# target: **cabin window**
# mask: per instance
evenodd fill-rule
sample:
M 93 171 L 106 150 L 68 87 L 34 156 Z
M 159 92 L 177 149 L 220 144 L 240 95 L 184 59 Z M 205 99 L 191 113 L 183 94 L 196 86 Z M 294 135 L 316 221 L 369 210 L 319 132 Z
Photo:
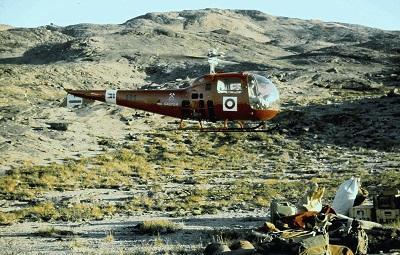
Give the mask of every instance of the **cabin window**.
M 200 93 L 200 97 L 198 98 L 203 99 L 203 93 Z
M 242 89 L 241 80 L 238 78 L 228 78 L 226 79 L 221 79 L 217 81 L 217 89 L 218 93 L 232 93 L 237 94 L 242 93 Z
M 208 91 L 212 90 L 211 89 L 211 84 L 209 83 L 208 82 L 205 86 L 205 90 Z
M 193 93 L 192 95 L 192 99 L 198 99 L 199 97 L 198 93 Z

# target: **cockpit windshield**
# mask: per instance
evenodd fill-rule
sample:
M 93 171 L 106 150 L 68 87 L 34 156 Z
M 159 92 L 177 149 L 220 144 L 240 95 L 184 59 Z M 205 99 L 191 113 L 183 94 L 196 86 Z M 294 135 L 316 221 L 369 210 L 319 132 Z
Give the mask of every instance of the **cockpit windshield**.
M 270 80 L 265 77 L 255 74 L 250 74 L 248 77 L 248 86 L 249 100 L 251 108 L 258 110 L 263 110 L 271 108 L 278 109 L 279 107 L 279 92 L 274 84 Z

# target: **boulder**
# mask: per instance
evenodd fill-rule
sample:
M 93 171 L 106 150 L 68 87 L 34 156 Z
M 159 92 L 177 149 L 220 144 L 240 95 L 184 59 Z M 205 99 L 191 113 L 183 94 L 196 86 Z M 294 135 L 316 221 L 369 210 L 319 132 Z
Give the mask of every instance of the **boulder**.
M 217 255 L 225 253 L 229 251 L 231 251 L 227 245 L 226 244 L 218 243 L 210 243 L 205 249 L 204 254 L 207 255 Z
M 338 73 L 338 69 L 336 68 L 329 68 L 331 69 L 327 69 L 326 72 L 331 73 Z
M 387 95 L 389 97 L 398 97 L 400 96 L 400 92 L 398 88 L 395 88 L 391 90 L 390 91 Z
M 60 131 L 67 131 L 68 129 L 69 123 L 61 122 L 50 122 L 45 124 L 49 125 L 49 129 Z

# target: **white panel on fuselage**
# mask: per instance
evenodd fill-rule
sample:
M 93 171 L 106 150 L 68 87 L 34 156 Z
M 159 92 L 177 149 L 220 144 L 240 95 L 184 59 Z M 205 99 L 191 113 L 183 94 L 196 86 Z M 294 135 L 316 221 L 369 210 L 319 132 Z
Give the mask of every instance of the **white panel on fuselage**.
M 106 104 L 107 103 L 112 104 L 116 104 L 117 92 L 117 90 L 106 90 L 105 97 Z
M 68 94 L 67 97 L 67 107 L 70 108 L 81 106 L 83 103 L 83 99 L 79 97 L 75 96 L 71 94 Z
M 223 111 L 237 111 L 237 97 L 230 97 L 224 96 L 223 99 Z

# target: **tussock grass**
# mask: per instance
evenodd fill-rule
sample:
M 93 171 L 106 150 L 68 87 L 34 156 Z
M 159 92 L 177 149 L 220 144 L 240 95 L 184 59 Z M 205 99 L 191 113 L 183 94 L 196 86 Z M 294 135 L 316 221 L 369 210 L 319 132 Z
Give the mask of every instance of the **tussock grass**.
M 8 172 L 6 176 L 0 177 L 0 197 L 6 199 L 28 200 L 32 199 L 49 190 L 69 190 L 89 188 L 118 188 L 122 186 L 131 187 L 135 185 L 135 176 L 137 182 L 145 181 L 156 178 L 156 173 L 152 164 L 148 163 L 146 159 L 131 152 L 125 149 L 123 149 L 108 155 L 95 157 L 89 160 L 85 159 L 81 161 L 69 161 L 64 164 L 52 164 L 48 166 L 39 166 L 25 165 Z
M 83 248 L 83 247 L 88 246 L 88 241 L 87 243 L 86 239 L 81 238 L 77 237 L 73 237 L 70 242 L 67 244 L 67 248 L 74 251 L 78 251 Z
M 315 156 L 302 148 L 301 141 L 286 139 L 283 134 L 251 133 L 212 133 L 178 132 L 158 132 L 141 137 L 130 145 L 105 154 L 79 160 L 68 160 L 64 163 L 40 166 L 27 162 L 7 172 L 4 176 L 0 176 L 0 199 L 27 201 L 31 203 L 25 208 L 10 212 L 0 212 L 0 224 L 7 224 L 24 220 L 47 221 L 63 220 L 68 221 L 94 220 L 118 214 L 129 214 L 142 211 L 163 211 L 178 216 L 207 213 L 214 213 L 220 210 L 250 210 L 268 206 L 272 198 L 285 198 L 295 202 L 302 196 L 305 188 L 302 178 L 288 180 L 284 174 L 313 168 Z M 341 175 L 331 172 L 323 172 L 315 178 L 321 185 L 326 187 L 325 200 L 332 199 L 340 183 L 355 173 L 361 176 L 365 186 L 383 183 L 393 187 L 400 186 L 400 172 L 394 170 L 372 175 L 363 169 L 363 162 L 359 159 L 351 157 L 348 164 L 353 170 L 343 169 Z M 120 203 L 112 205 L 101 201 L 81 203 L 66 202 L 62 203 L 47 201 L 42 196 L 49 191 L 79 190 L 78 189 L 96 188 L 126 190 L 139 189 L 143 191 Z M 340 156 L 331 147 L 324 152 L 336 158 Z M 388 155 L 388 160 L 398 160 L 394 155 Z M 170 189 L 171 185 L 178 185 L 179 189 Z
M 66 221 L 76 221 L 89 219 L 100 220 L 104 218 L 104 214 L 101 208 L 102 207 L 96 206 L 98 205 L 88 204 L 76 203 L 72 205 L 73 206 L 62 208 L 60 210 L 60 214 L 59 219 Z
M 140 233 L 145 234 L 152 234 L 150 235 L 159 234 L 172 233 L 182 229 L 182 226 L 169 220 L 165 219 L 159 219 L 155 220 L 151 220 L 145 221 L 137 225 L 137 227 Z
M 35 219 L 39 219 L 44 221 L 48 221 L 58 219 L 60 216 L 59 212 L 56 208 L 54 204 L 50 202 L 45 202 L 45 203 L 37 205 L 31 208 L 24 210 L 22 210 L 24 217 L 27 217 Z
M 11 212 L 0 212 L 0 225 L 10 225 L 15 222 L 18 218 L 16 214 Z
M 69 236 L 74 236 L 75 234 L 74 232 L 67 230 L 56 229 L 56 228 L 52 226 L 52 227 L 43 228 L 39 230 L 35 233 L 35 235 L 43 237 L 52 237 Z
M 89 204 L 75 203 L 68 206 L 57 206 L 50 202 L 44 202 L 44 203 L 18 210 L 4 213 L 0 211 L 0 224 L 4 224 L 6 225 L 14 223 L 15 221 L 26 220 L 40 221 L 47 222 L 60 220 L 73 222 L 85 220 L 99 220 L 103 219 L 107 215 L 112 215 L 115 211 L 115 209 L 108 206 L 101 206 L 94 204 Z
M 156 202 L 154 199 L 146 195 L 138 195 L 140 196 L 133 197 L 133 199 L 132 200 L 125 204 L 125 208 L 129 211 L 134 211 L 151 210 L 153 209 Z
M 105 237 L 104 240 L 106 243 L 109 243 L 114 241 L 114 237 L 111 231 L 109 231 Z

